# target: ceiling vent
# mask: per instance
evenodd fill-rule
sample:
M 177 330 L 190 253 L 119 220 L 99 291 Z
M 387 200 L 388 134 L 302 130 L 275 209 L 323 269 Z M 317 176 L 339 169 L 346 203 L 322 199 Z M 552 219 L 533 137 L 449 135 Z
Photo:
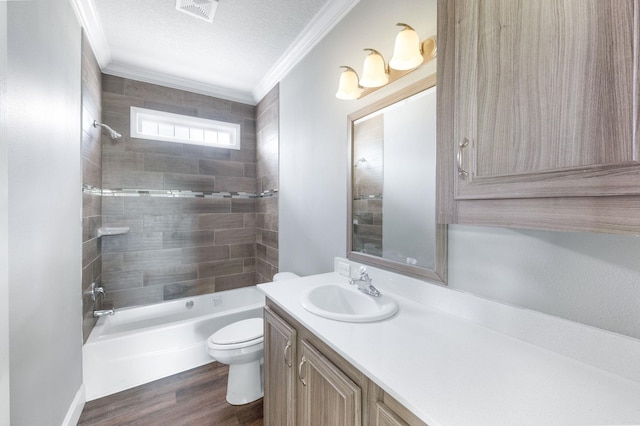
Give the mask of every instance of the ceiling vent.
M 176 9 L 192 16 L 194 16 L 209 22 L 212 22 L 218 5 L 218 0 L 176 0 Z

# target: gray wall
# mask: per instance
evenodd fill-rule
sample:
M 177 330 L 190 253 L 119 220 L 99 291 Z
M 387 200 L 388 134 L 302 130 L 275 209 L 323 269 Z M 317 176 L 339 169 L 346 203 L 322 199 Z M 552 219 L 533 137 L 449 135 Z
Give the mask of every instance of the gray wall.
M 346 237 L 348 125 L 347 115 L 408 85 L 435 72 L 435 61 L 364 98 L 354 101 L 337 100 L 335 96 L 342 65 L 351 66 L 360 73 L 365 56 L 364 48 L 373 48 L 380 51 L 388 62 L 392 53 L 395 37 L 398 32 L 397 22 L 406 22 L 415 28 L 422 38 L 436 34 L 436 0 L 405 0 L 391 3 L 381 0 L 367 0 L 360 3 L 280 82 L 280 270 L 306 274 L 320 273 L 333 269 L 333 256 L 346 254 Z
M 6 59 L 7 38 L 6 30 L 0 33 L 0 237 L 0 264 L 0 425 L 5 426 L 10 425 L 10 406 L 9 401 L 10 379 L 9 346 L 9 309 L 8 298 L 9 294 L 8 277 L 8 239 L 4 237 L 8 234 L 8 161 L 7 139 L 8 133 L 7 124 L 8 112 L 6 76 L 7 66 Z M 7 3 L 3 1 L 0 5 L 0 28 L 7 29 Z
M 7 3 L 8 65 L 8 95 L 11 101 L 8 117 L 8 246 L 10 361 L 11 425 L 21 426 L 61 424 L 81 384 L 81 304 L 79 294 L 81 283 L 81 177 L 80 132 L 81 31 L 68 0 L 43 0 Z
M 347 114 L 408 83 L 424 71 L 418 70 L 395 84 L 358 101 L 346 102 L 335 99 L 340 65 L 349 65 L 359 70 L 364 56 L 361 48 L 371 47 L 379 50 L 388 58 L 392 50 L 396 22 L 406 22 L 416 27 L 422 38 L 435 34 L 435 1 L 404 0 L 391 4 L 381 0 L 360 1 L 348 15 L 280 84 L 281 114 L 280 268 L 307 275 L 332 270 L 332 256 L 345 255 L 346 239 L 346 218 Z M 449 288 L 464 291 L 635 337 L 640 339 L 640 261 L 640 239 L 636 237 L 577 233 L 453 226 L 449 230 Z

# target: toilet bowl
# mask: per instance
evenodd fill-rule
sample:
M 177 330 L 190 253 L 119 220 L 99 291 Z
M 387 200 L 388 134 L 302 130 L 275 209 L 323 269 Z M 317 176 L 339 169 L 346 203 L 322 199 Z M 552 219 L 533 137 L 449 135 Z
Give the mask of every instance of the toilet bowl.
M 263 382 L 262 367 L 264 350 L 263 337 L 263 318 L 251 318 L 230 324 L 211 335 L 207 340 L 207 353 L 218 362 L 229 365 L 226 399 L 231 405 L 242 405 L 255 401 L 263 396 Z
M 211 335 L 207 340 L 207 352 L 215 360 L 221 363 L 229 365 L 226 401 L 233 405 L 242 405 L 255 401 L 263 396 L 263 374 L 262 369 L 264 354 L 264 324 L 262 318 L 250 318 L 233 323 L 224 327 Z M 282 272 L 274 275 L 273 281 L 278 281 L 300 277 L 291 272 Z

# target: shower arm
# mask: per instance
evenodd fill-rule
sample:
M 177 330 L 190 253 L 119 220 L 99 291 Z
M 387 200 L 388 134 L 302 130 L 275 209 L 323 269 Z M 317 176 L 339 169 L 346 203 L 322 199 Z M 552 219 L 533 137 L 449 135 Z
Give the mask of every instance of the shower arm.
M 123 136 L 114 130 L 109 126 L 108 125 L 97 122 L 97 120 L 94 120 L 93 125 L 93 127 L 102 127 L 106 129 L 109 132 L 112 139 L 116 139 L 122 137 L 120 136 Z

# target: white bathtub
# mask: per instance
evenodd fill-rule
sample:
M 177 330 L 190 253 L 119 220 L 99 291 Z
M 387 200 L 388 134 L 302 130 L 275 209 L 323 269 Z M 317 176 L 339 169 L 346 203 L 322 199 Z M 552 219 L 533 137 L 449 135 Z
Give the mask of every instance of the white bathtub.
M 224 326 L 239 320 L 263 316 L 264 296 L 253 286 L 166 302 L 148 306 L 118 309 L 114 315 L 101 317 L 83 347 L 83 375 L 87 401 L 92 400 L 214 361 L 206 352 L 205 345 L 207 337 Z M 186 307 L 193 301 L 192 307 Z

